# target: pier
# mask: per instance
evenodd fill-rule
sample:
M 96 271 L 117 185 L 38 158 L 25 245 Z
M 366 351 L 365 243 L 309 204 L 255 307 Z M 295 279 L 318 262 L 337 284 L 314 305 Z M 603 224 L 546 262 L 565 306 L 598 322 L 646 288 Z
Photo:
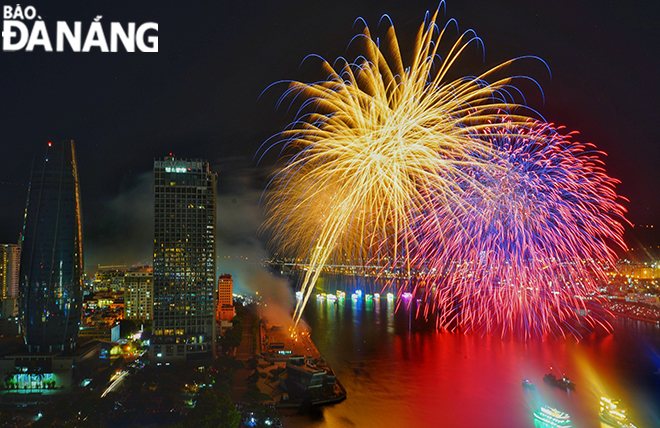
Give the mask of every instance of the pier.
M 281 409 L 298 409 L 302 407 L 330 404 L 340 402 L 346 398 L 346 391 L 337 378 L 331 367 L 327 364 L 311 339 L 309 331 L 302 330 L 296 335 L 291 335 L 287 328 L 281 325 L 272 324 L 266 319 L 260 317 L 259 330 L 259 358 L 257 368 L 260 378 L 257 384 L 260 392 L 270 396 L 275 407 Z

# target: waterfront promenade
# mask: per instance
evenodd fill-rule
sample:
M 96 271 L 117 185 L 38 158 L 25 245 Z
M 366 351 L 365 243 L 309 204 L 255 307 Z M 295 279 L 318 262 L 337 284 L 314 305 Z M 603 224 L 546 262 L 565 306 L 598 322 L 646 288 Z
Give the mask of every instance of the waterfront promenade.
M 305 330 L 300 330 L 296 336 L 292 336 L 286 327 L 270 324 L 266 321 L 260 323 L 260 351 L 265 359 L 275 361 L 282 360 L 286 360 L 291 356 L 301 356 L 312 359 L 322 359 L 322 356 L 310 338 L 310 332 Z

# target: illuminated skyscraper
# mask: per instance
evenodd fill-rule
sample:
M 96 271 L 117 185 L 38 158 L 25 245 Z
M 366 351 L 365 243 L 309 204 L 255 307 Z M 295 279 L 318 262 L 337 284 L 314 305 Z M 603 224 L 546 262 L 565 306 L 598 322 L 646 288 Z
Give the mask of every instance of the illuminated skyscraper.
M 19 283 L 20 308 L 25 341 L 30 352 L 52 352 L 75 348 L 81 317 L 83 264 L 81 206 L 74 142 L 70 140 L 56 143 L 48 143 L 44 157 L 35 161 L 29 188 L 23 233 Z
M 235 311 L 233 305 L 233 280 L 231 275 L 227 274 L 219 275 L 218 282 L 218 289 L 217 316 L 218 320 L 230 321 L 235 315 Z
M 217 175 L 210 172 L 208 163 L 201 160 L 186 160 L 168 157 L 154 161 L 155 221 L 153 275 L 154 290 L 153 327 L 152 344 L 149 357 L 156 362 L 211 360 L 214 350 L 216 296 L 215 291 L 215 248 L 216 192 Z

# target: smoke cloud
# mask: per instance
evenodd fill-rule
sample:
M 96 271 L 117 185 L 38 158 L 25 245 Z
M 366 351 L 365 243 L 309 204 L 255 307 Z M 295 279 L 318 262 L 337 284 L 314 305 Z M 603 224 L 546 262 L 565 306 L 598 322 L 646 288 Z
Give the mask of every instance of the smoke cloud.
M 265 246 L 265 239 L 259 235 L 259 229 L 263 221 L 263 209 L 259 206 L 264 180 L 263 171 L 256 170 L 240 158 L 225 158 L 212 168 L 218 172 L 217 248 L 217 272 L 232 274 L 235 293 L 258 293 L 263 301 L 262 311 L 274 323 L 286 325 L 291 321 L 294 298 L 292 288 L 285 279 L 274 274 L 264 263 L 268 256 Z
M 83 224 L 85 228 L 84 243 L 86 269 L 89 274 L 95 272 L 98 265 L 120 265 L 151 264 L 153 259 L 154 196 L 153 191 L 153 171 L 137 175 L 133 185 L 120 192 L 115 198 L 107 202 L 102 210 L 94 210 L 102 214 L 91 219 L 85 216 L 85 202 L 83 199 Z
M 259 205 L 266 173 L 251 166 L 247 159 L 236 157 L 216 160 L 210 169 L 218 173 L 217 220 L 216 238 L 217 274 L 232 274 L 235 293 L 258 293 L 263 299 L 269 318 L 283 324 L 290 321 L 294 300 L 292 288 L 285 279 L 274 274 L 263 262 L 269 257 L 265 247 L 265 238 L 259 236 L 259 229 L 263 221 L 263 210 Z M 122 191 L 113 199 L 107 202 L 100 217 L 90 219 L 82 218 L 86 227 L 85 246 L 86 264 L 90 273 L 96 270 L 97 265 L 120 265 L 151 264 L 153 257 L 153 208 L 154 204 L 153 185 L 153 171 L 138 175 L 131 186 Z

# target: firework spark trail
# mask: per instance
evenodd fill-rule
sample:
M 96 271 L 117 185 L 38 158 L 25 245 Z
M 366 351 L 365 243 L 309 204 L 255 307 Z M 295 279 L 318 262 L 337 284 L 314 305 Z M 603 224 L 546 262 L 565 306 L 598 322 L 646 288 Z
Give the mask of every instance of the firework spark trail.
M 526 335 L 569 332 L 580 335 L 568 322 L 582 320 L 593 326 L 602 322 L 587 311 L 587 296 L 597 294 L 598 282 L 605 279 L 603 261 L 612 266 L 617 256 L 606 242 L 625 248 L 622 238 L 625 209 L 620 204 L 614 186 L 619 182 L 606 175 L 598 153 L 590 145 L 573 142 L 571 134 L 563 135 L 551 125 L 531 121 L 526 127 L 515 130 L 501 128 L 487 137 L 492 145 L 494 155 L 490 161 L 501 168 L 471 169 L 469 173 L 485 186 L 476 191 L 468 182 L 459 203 L 441 200 L 420 219 L 415 234 L 425 238 L 412 262 L 417 268 L 425 270 L 429 275 L 417 285 L 430 303 L 425 309 L 438 314 L 438 326 L 442 328 L 459 325 L 465 330 L 515 330 Z
M 449 81 L 448 74 L 467 46 L 481 41 L 471 31 L 461 34 L 440 60 L 439 50 L 449 26 L 440 29 L 436 24 L 437 12 L 419 28 L 410 67 L 404 67 L 393 26 L 389 27 L 383 43 L 388 49 L 384 52 L 366 27 L 359 40 L 364 42 L 363 53 L 353 64 L 341 59 L 336 69 L 325 61 L 322 66 L 329 76 L 326 81 L 308 84 L 292 81 L 284 96 L 302 103 L 296 119 L 281 135 L 282 139 L 266 149 L 281 143 L 290 156 L 268 186 L 268 219 L 264 226 L 272 232 L 272 244 L 279 253 L 305 261 L 309 265 L 301 284 L 304 297 L 297 303 L 294 318 L 296 326 L 322 269 L 329 261 L 402 266 L 404 271 L 409 269 L 412 248 L 417 245 L 417 238 L 410 232 L 415 219 L 431 209 L 426 194 L 433 194 L 433 205 L 457 199 L 463 191 L 457 183 L 482 186 L 465 173 L 466 167 L 488 170 L 495 166 L 487 161 L 492 157 L 488 135 L 503 127 L 525 122 L 528 118 L 512 114 L 517 107 L 512 97 L 511 78 L 497 79 L 493 76 L 512 62 L 506 62 L 478 76 Z

